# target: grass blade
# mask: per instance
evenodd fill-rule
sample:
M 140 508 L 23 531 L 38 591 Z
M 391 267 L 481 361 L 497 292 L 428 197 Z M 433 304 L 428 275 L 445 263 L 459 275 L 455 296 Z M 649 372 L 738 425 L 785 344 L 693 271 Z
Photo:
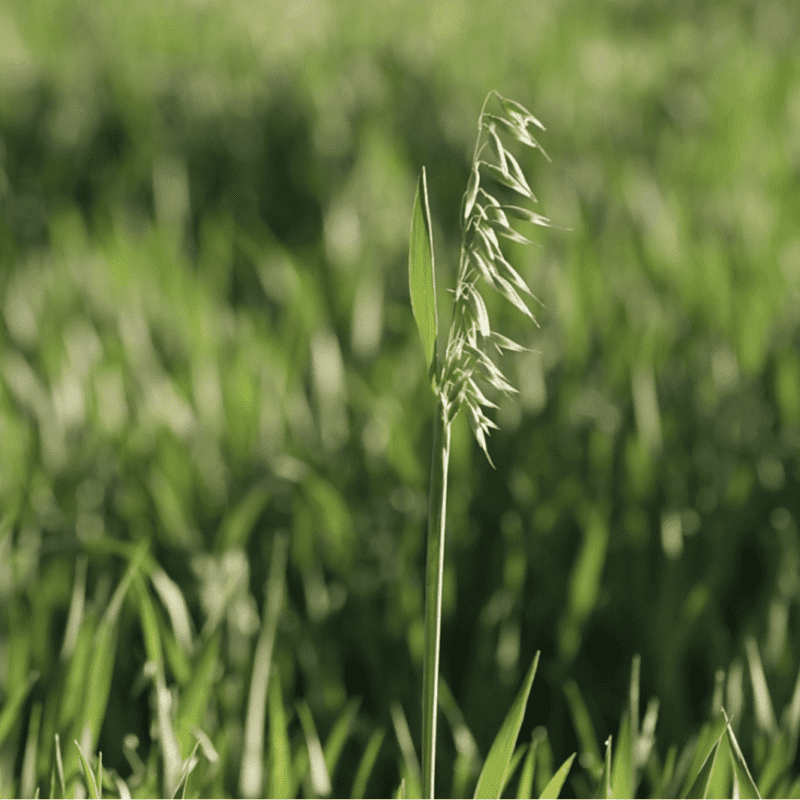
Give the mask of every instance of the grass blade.
M 746 652 L 753 691 L 756 720 L 760 729 L 772 737 L 778 731 L 775 715 L 769 693 L 757 644 L 753 637 L 748 637 L 745 641 Z
M 262 759 L 267 696 L 274 645 L 280 615 L 283 604 L 288 545 L 288 537 L 284 532 L 275 536 L 269 574 L 267 579 L 264 615 L 256 647 L 244 728 L 244 743 L 239 783 L 240 792 L 245 797 L 257 797 L 262 790 L 263 778 Z
M 63 763 L 60 745 L 60 738 L 58 733 L 55 733 L 55 753 L 57 773 L 61 790 L 61 796 L 65 798 L 66 796 L 66 789 Z
M 761 796 L 749 770 L 726 714 L 725 715 L 726 727 L 730 748 L 735 778 L 738 786 L 740 798 L 750 800 L 755 799 L 760 800 Z
M 725 732 L 724 726 L 723 729 L 716 738 L 704 759 L 699 771 L 686 792 L 681 795 L 682 798 L 707 798 L 709 787 L 719 751 L 721 739 Z
M 545 798 L 550 798 L 554 799 L 558 797 L 577 753 L 573 753 L 561 766 L 556 772 L 549 782 L 540 796 L 540 800 L 545 800 Z
M 334 724 L 329 734 L 324 747 L 324 757 L 328 772 L 331 777 L 334 775 L 339 758 L 350 733 L 361 703 L 361 698 L 351 698 Z
M 39 672 L 34 672 L 29 677 L 26 683 L 17 685 L 12 693 L 7 699 L 0 714 L 0 746 L 5 741 L 17 720 L 21 709 L 31 689 L 39 676 Z
M 36 784 L 36 764 L 43 706 L 38 702 L 33 705 L 31 710 L 21 770 L 20 787 L 20 797 L 32 797 L 34 792 L 39 790 Z
M 91 797 L 95 800 L 99 800 L 100 796 L 100 793 L 97 782 L 91 768 L 85 755 L 77 740 L 73 740 L 78 751 L 86 782 L 87 788 L 91 790 Z
M 357 768 L 350 796 L 353 800 L 359 800 L 364 797 L 369 779 L 376 761 L 386 733 L 382 727 L 373 732 L 370 738 Z
M 606 748 L 603 772 L 601 776 L 601 780 L 598 789 L 597 798 L 613 798 L 611 777 L 612 773 L 612 735 L 606 741 Z
M 508 778 L 509 768 L 524 715 L 529 695 L 539 661 L 540 651 L 537 651 L 524 683 L 490 749 L 477 784 L 474 798 L 499 798 Z
M 615 756 L 613 761 L 612 780 L 613 792 L 615 797 L 630 797 L 634 795 L 636 786 L 635 755 L 636 742 L 638 738 L 639 675 L 640 660 L 638 656 L 633 657 L 628 707 L 624 713 L 620 725 Z
M 152 572 L 150 577 L 154 587 L 166 610 L 176 639 L 186 653 L 191 654 L 194 648 L 194 641 L 192 631 L 192 625 L 186 601 L 180 587 L 167 574 L 162 568 L 156 567 Z
M 435 293 L 435 273 L 431 223 L 425 170 L 423 166 L 418 181 L 412 213 L 409 254 L 409 283 L 412 308 L 424 349 L 427 368 L 431 369 L 435 354 L 438 329 L 438 317 Z
M 527 751 L 517 790 L 517 796 L 518 800 L 526 799 L 531 797 L 533 793 L 533 782 L 535 773 L 536 757 L 536 753 L 540 740 L 532 736 L 532 740 Z
M 603 772 L 603 762 L 589 713 L 579 689 L 576 683 L 571 680 L 565 684 L 564 688 L 577 737 L 582 749 L 580 761 L 581 765 L 591 774 L 594 779 L 598 779 Z
M 451 796 L 457 797 L 466 796 L 466 788 L 472 781 L 479 770 L 480 758 L 477 745 L 445 680 L 440 677 L 440 687 L 439 702 L 451 729 L 456 750 L 456 758 L 453 770 L 453 785 Z
M 267 784 L 267 796 L 273 798 L 292 798 L 292 760 L 279 673 L 276 669 L 270 678 L 269 697 L 270 750 L 270 766 Z
M 725 721 L 723 715 L 717 715 L 713 720 L 706 723 L 701 730 L 694 747 L 694 751 L 683 779 L 683 787 L 679 795 L 681 797 L 687 797 L 692 786 L 696 781 L 701 771 L 725 730 Z M 685 750 L 675 772 L 680 773 L 681 762 L 684 757 L 688 758 L 688 750 Z
M 406 718 L 401 706 L 397 703 L 393 703 L 390 710 L 397 739 L 403 757 L 404 775 L 401 785 L 404 797 L 418 798 L 422 796 L 421 785 L 420 766 L 414 748 L 413 742 Z
M 193 742 L 192 728 L 200 726 L 211 694 L 220 657 L 221 632 L 218 628 L 208 639 L 195 663 L 191 681 L 179 696 L 175 727 L 182 752 L 189 752 Z
M 302 701 L 297 704 L 298 714 L 306 741 L 309 761 L 311 783 L 314 791 L 317 795 L 326 796 L 331 793 L 331 783 L 321 744 L 311 712 L 306 702 Z

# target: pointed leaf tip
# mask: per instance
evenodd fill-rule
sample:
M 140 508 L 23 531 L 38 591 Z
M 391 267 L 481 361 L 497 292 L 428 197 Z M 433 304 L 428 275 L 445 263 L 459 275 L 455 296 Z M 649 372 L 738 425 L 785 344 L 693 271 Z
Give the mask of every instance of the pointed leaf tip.
M 540 652 L 537 651 L 525 680 L 489 752 L 480 775 L 474 796 L 476 798 L 500 798 L 509 775 L 509 769 L 533 681 L 539 662 Z

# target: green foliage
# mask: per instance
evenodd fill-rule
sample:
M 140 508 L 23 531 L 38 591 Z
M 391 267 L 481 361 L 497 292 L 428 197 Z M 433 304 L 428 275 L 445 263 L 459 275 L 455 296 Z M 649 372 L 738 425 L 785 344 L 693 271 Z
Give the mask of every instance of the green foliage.
M 411 302 L 419 333 L 422 340 L 428 370 L 436 371 L 436 349 L 438 329 L 438 316 L 435 291 L 435 272 L 432 233 L 425 169 L 423 166 L 418 182 L 413 207 L 409 251 L 409 283 Z
M 258 793 L 312 791 L 309 746 L 297 703 L 307 703 L 335 796 L 389 796 L 407 768 L 392 728 L 391 703 L 405 708 L 416 752 L 431 391 L 407 299 L 408 213 L 422 163 L 427 165 L 426 224 L 437 245 L 440 288 L 457 285 L 464 226 L 476 235 L 466 261 L 478 280 L 462 296 L 467 327 L 515 393 L 507 396 L 479 376 L 499 377 L 473 351 L 470 423 L 484 439 L 493 420 L 492 471 L 469 445 L 470 425 L 454 420 L 440 667 L 453 695 L 439 749 L 439 794 L 468 795 L 537 648 L 543 656 L 504 793 L 539 797 L 571 751 L 579 751 L 560 793 L 674 796 L 690 789 L 719 736 L 720 706 L 730 715 L 705 783 L 707 797 L 752 793 L 740 753 L 761 796 L 798 796 L 798 491 L 800 487 L 800 249 L 797 242 L 798 14 L 790 1 L 703 3 L 693 10 L 636 2 L 569 7 L 513 1 L 485 12 L 467 3 L 389 4 L 365 15 L 363 2 L 315 3 L 314 14 L 296 14 L 293 4 L 235 0 L 183 3 L 0 3 L 0 796 L 93 795 L 76 739 L 102 796 L 233 796 L 240 793 L 248 717 L 261 715 Z M 267 586 L 279 537 L 287 536 L 283 602 L 272 636 Z M 535 310 L 494 248 L 493 234 L 516 273 L 546 305 L 537 330 L 509 292 Z M 542 221 L 528 206 L 533 195 L 567 233 L 542 231 L 536 251 L 514 237 Z M 534 171 L 541 125 L 507 94 L 530 103 L 547 123 L 552 167 Z M 476 161 L 469 122 L 491 85 L 504 92 L 486 107 Z M 291 761 L 279 781 L 270 769 L 280 705 L 285 734 L 278 753 Z M 626 667 L 641 652 L 641 709 L 634 709 Z M 264 695 L 250 698 L 267 667 Z
M 522 686 L 502 726 L 495 739 L 483 765 L 475 791 L 474 797 L 500 797 L 512 771 L 510 767 L 530 691 L 539 661 L 538 651 Z

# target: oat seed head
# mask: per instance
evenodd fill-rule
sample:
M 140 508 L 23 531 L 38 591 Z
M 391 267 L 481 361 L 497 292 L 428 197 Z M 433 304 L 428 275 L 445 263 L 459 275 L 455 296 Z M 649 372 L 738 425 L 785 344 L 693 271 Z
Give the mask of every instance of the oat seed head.
M 478 380 L 492 386 L 503 394 L 510 394 L 516 391 L 486 353 L 489 342 L 498 352 L 526 350 L 522 346 L 492 329 L 482 291 L 487 285 L 498 292 L 536 324 L 536 320 L 521 295 L 527 295 L 536 299 L 523 279 L 504 256 L 498 236 L 528 245 L 530 240 L 513 227 L 511 220 L 547 227 L 551 224 L 549 219 L 522 205 L 504 205 L 492 195 L 492 182 L 498 183 L 521 197 L 521 202 L 534 203 L 536 199 L 518 162 L 504 143 L 510 138 L 525 146 L 544 151 L 528 129 L 532 125 L 544 130 L 540 122 L 521 105 L 492 91 L 487 95 L 478 121 L 478 133 L 468 184 L 462 200 L 462 241 L 454 299 L 454 312 L 442 367 L 436 389 L 443 401 L 450 422 L 463 407 L 477 441 L 490 461 L 486 441 L 490 428 L 498 428 L 484 413 L 484 408 L 498 408 L 480 390 Z M 489 113 L 486 109 L 492 97 L 497 100 L 503 115 Z

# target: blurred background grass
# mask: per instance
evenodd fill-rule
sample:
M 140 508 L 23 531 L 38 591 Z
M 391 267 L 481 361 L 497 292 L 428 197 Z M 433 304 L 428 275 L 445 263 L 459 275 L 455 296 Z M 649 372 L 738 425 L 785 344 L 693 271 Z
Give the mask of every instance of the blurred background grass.
M 363 696 L 360 751 L 374 725 L 390 726 L 389 705 L 399 700 L 416 737 L 419 728 L 425 515 L 432 403 L 408 298 L 406 251 L 413 188 L 421 165 L 428 166 L 441 308 L 457 262 L 459 201 L 466 182 L 480 103 L 492 87 L 528 106 L 548 127 L 540 140 L 552 159 L 528 162 L 541 211 L 565 229 L 539 234 L 540 247 L 510 251 L 543 304 L 538 331 L 500 304 L 488 310 L 499 328 L 538 352 L 507 360 L 521 394 L 502 403 L 490 448 L 498 471 L 487 466 L 464 423 L 454 429 L 442 652 L 442 670 L 484 754 L 536 649 L 544 653 L 522 734 L 546 724 L 558 763 L 576 747 L 561 684 L 573 678 L 583 690 L 600 739 L 615 731 L 634 653 L 642 653 L 642 693 L 660 697 L 659 747 L 685 740 L 709 712 L 716 670 L 744 664 L 744 638 L 756 636 L 779 705 L 787 701 L 799 666 L 800 470 L 800 11 L 790 0 L 649 3 L 630 0 L 499 4 L 314 2 L 3 0 L 0 14 L 0 697 L 40 672 L 30 702 L 43 699 L 55 678 L 78 553 L 88 552 L 88 591 L 100 608 L 126 567 L 102 552 L 103 539 L 150 540 L 157 560 L 183 590 L 198 632 L 230 591 L 215 708 L 236 748 L 273 537 L 290 532 L 288 598 L 275 652 L 287 701 L 306 698 L 322 731 L 353 695 Z M 100 747 L 106 763 L 118 763 L 126 732 L 148 741 L 148 693 L 128 693 L 147 656 L 137 627 L 120 646 Z M 397 754 L 385 746 L 369 792 L 385 796 L 397 783 Z M 19 761 L 24 724 L 0 752 L 6 777 Z M 236 792 L 236 775 L 226 775 L 224 793 Z M 441 757 L 454 757 L 446 736 Z

